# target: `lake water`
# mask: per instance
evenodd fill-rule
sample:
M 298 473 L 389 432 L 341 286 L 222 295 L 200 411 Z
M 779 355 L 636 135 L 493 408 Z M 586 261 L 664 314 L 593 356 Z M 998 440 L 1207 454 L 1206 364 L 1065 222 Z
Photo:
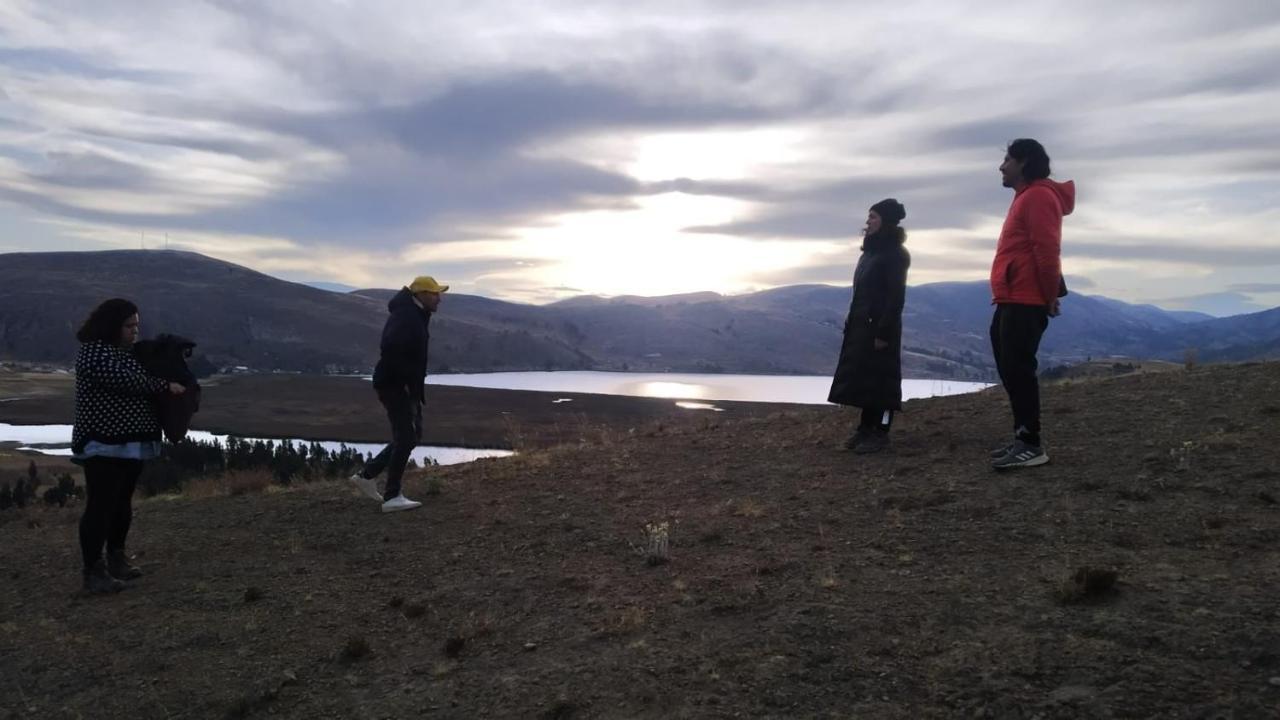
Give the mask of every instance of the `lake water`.
M 428 376 L 427 384 L 503 389 L 589 393 L 659 398 L 687 401 L 681 405 L 691 409 L 707 410 L 711 401 L 739 401 L 781 403 L 826 404 L 832 378 L 825 376 L 771 376 L 716 374 L 632 373 L 589 371 L 553 371 L 549 372 L 504 372 L 473 374 L 445 374 Z M 902 386 L 904 400 L 979 391 L 989 385 L 984 383 L 938 380 L 903 379 Z
M 676 406 L 693 411 L 722 411 L 714 403 L 718 401 L 739 401 L 825 405 L 831 381 L 828 376 L 777 376 L 675 373 L 622 373 L 591 371 L 555 371 L 551 372 L 511 372 L 431 375 L 426 384 L 571 393 L 587 393 L 671 399 Z M 68 425 L 11 425 L 0 422 L 0 442 L 13 442 L 45 454 L 69 456 L 72 427 Z M 988 387 L 985 383 L 938 380 L 905 379 L 902 383 L 903 399 L 911 399 L 973 392 Z M 412 458 L 420 464 L 428 458 L 445 465 L 469 462 L 479 458 L 508 456 L 511 451 L 431 446 L 416 448 Z M 326 449 L 334 450 L 343 445 L 363 453 L 375 453 L 381 450 L 382 444 L 320 441 Z M 226 442 L 227 436 L 192 430 L 188 436 L 197 440 Z M 555 398 L 552 403 L 572 402 L 567 398 Z M 294 443 L 310 442 L 294 439 Z
M 72 452 L 69 446 L 72 432 L 72 425 L 13 425 L 0 423 L 0 442 L 15 442 L 21 445 L 20 449 L 33 450 L 47 455 L 70 456 Z M 510 456 L 512 452 L 507 450 L 462 448 L 439 446 L 419 446 L 410 457 L 420 464 L 429 458 L 443 466 L 468 462 L 481 458 Z M 363 454 L 379 452 L 384 445 L 375 443 L 345 443 L 337 441 L 318 441 L 321 446 L 330 451 L 337 450 L 344 445 Z M 208 442 L 215 440 L 225 445 L 228 436 L 201 431 L 190 431 L 187 436 L 193 440 Z M 293 439 L 293 443 L 310 445 L 312 441 Z M 244 438 L 252 442 L 256 438 Z M 279 444 L 280 438 L 272 441 Z

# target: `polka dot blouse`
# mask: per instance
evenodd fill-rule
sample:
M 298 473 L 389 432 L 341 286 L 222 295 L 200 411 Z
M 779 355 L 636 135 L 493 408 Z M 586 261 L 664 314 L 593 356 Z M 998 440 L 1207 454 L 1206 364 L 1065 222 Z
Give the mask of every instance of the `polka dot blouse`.
M 156 398 L 169 387 L 165 380 L 148 375 L 129 351 L 105 342 L 91 341 L 81 345 L 75 364 L 75 417 L 73 429 L 73 451 L 80 453 L 88 441 L 113 444 L 162 439 L 157 415 Z

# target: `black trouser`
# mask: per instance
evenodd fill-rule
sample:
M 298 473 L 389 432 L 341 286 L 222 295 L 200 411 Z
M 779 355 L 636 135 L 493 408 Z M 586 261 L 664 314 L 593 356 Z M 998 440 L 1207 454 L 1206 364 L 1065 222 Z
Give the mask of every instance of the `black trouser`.
M 893 411 L 876 408 L 867 407 L 862 409 L 858 428 L 864 431 L 868 431 L 878 429 L 884 432 L 888 432 L 893 418 Z
M 89 569 L 101 559 L 104 542 L 108 551 L 123 551 L 132 518 L 131 498 L 143 466 L 143 461 L 93 456 L 83 461 L 87 497 L 79 528 L 81 548 L 85 569 Z
M 392 432 L 392 441 L 376 456 L 365 465 L 361 475 L 367 478 L 374 478 L 386 469 L 387 478 L 383 496 L 386 501 L 400 495 L 403 474 L 411 454 L 420 441 L 422 420 L 421 412 L 422 406 L 415 397 L 411 397 L 407 388 L 379 388 L 377 392 L 379 400 L 386 410 Z
M 1049 321 L 1047 308 L 1043 306 L 1012 304 L 1001 304 L 996 307 L 990 330 L 993 352 L 999 376 L 1009 397 L 1013 414 L 1015 435 L 1031 445 L 1041 445 L 1040 398 L 1037 374 L 1038 362 L 1036 357 L 1041 339 Z

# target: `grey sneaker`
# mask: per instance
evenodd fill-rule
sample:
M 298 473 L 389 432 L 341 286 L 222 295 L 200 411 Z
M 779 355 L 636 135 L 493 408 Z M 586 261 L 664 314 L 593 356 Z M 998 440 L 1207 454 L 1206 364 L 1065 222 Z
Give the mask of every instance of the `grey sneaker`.
M 1008 444 L 991 450 L 989 454 L 990 459 L 994 461 L 1003 457 L 1011 451 L 1014 446 L 1013 442 Z
M 876 430 L 866 434 L 863 440 L 852 449 L 855 454 L 870 454 L 880 452 L 886 450 L 889 446 L 889 433 Z
M 1049 457 L 1041 447 L 1031 445 L 1021 440 L 1015 440 L 1009 451 L 1004 455 L 992 462 L 992 468 L 999 470 L 1023 467 L 1033 467 L 1049 463 Z

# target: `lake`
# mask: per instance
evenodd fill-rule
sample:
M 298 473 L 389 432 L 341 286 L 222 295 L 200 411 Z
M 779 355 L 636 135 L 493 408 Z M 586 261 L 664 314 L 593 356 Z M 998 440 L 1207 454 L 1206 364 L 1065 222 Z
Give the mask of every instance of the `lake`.
M 70 456 L 71 425 L 13 425 L 0 423 L 0 442 L 15 442 L 20 444 L 19 449 L 32 450 L 48 455 Z M 462 448 L 441 446 L 419 446 L 410 457 L 420 464 L 429 459 L 443 466 L 468 462 L 481 458 L 510 456 L 512 452 L 507 450 Z M 343 446 L 354 449 L 363 454 L 380 452 L 384 444 L 376 443 L 357 443 L 334 441 L 318 441 L 321 446 L 330 451 L 337 450 Z M 228 436 L 193 430 L 187 433 L 190 439 L 207 442 L 217 441 L 225 445 Z M 293 443 L 310 445 L 312 441 L 293 439 Z M 283 440 L 262 438 L 278 443 Z M 252 442 L 256 438 L 243 438 Z
M 573 393 L 585 393 L 671 399 L 677 406 L 693 411 L 721 411 L 713 404 L 717 401 L 736 401 L 825 405 L 831 379 L 826 376 L 778 376 L 677 373 L 630 373 L 590 371 L 552 371 L 548 372 L 510 372 L 431 375 L 426 384 L 502 389 Z M 18 443 L 24 448 L 51 455 L 69 456 L 72 426 L 68 425 L 11 425 L 0 422 L 0 442 Z M 910 399 L 975 392 L 989 386 L 984 383 L 941 380 L 904 379 L 902 383 L 903 399 Z M 411 456 L 420 464 L 429 458 L 442 465 L 462 463 L 485 457 L 509 456 L 511 451 L 422 445 Z M 363 453 L 377 453 L 383 446 L 378 443 L 356 443 L 328 440 L 320 444 L 331 451 L 343 445 Z M 227 436 L 192 430 L 188 435 L 195 440 L 226 442 Z M 566 398 L 557 398 L 551 402 L 572 402 Z M 311 442 L 293 438 L 295 444 Z
M 504 372 L 469 374 L 442 374 L 429 376 L 426 384 L 502 389 L 607 394 L 691 401 L 684 406 L 705 405 L 707 401 L 738 401 L 779 403 L 826 404 L 831 382 L 830 376 L 781 376 L 675 373 L 632 373 L 589 371 L 551 371 L 547 372 Z M 974 392 L 989 387 L 986 383 L 941 380 L 903 379 L 903 399 L 921 398 Z M 689 409 L 708 409 L 703 406 Z

